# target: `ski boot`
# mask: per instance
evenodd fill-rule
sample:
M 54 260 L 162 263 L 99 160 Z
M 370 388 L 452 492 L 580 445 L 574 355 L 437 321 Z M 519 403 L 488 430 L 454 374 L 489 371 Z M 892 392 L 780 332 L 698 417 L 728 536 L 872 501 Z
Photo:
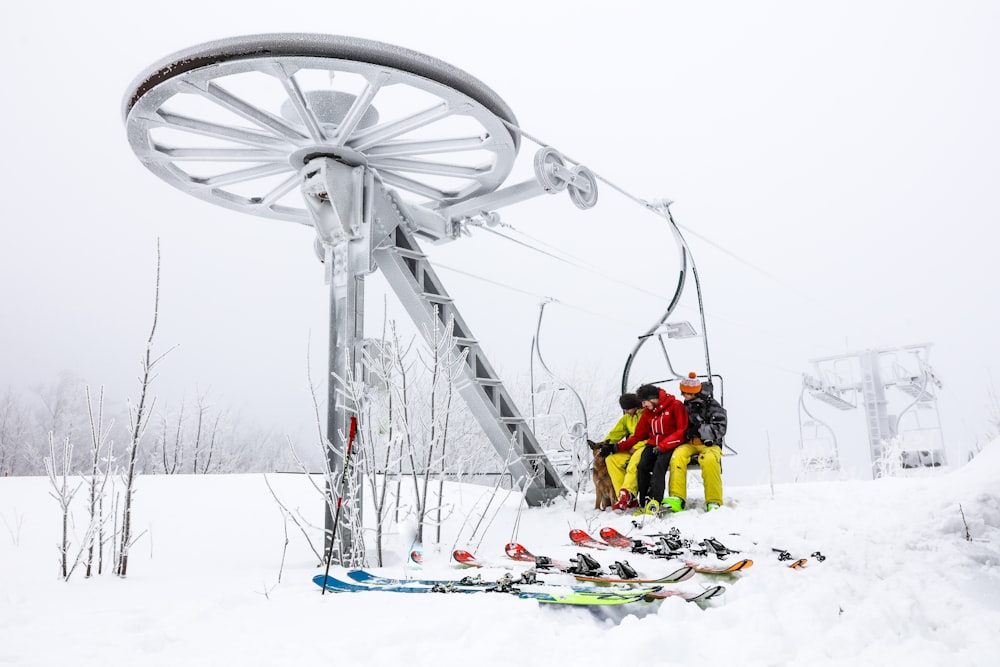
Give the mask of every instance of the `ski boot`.
M 660 503 L 654 499 L 651 499 L 645 504 L 643 508 L 637 509 L 634 514 L 635 516 L 644 515 L 648 515 L 657 516 L 660 511 Z
M 624 512 L 633 508 L 638 507 L 638 502 L 629 490 L 625 488 L 621 489 L 619 499 L 613 504 L 611 508 L 613 511 Z
M 676 496 L 670 496 L 665 498 L 661 501 L 659 511 L 661 515 L 672 513 L 678 513 L 684 510 L 685 506 L 685 500 Z

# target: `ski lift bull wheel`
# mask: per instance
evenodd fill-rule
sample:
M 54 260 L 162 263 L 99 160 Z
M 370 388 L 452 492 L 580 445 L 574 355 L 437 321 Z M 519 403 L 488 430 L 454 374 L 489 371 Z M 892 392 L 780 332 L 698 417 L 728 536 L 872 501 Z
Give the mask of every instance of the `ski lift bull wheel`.
M 496 190 L 508 176 L 520 146 L 516 118 L 496 93 L 474 77 L 442 61 L 400 47 L 352 37 L 311 34 L 263 34 L 219 40 L 180 51 L 151 66 L 134 80 L 124 98 L 122 110 L 131 148 L 147 168 L 174 187 L 206 201 L 245 213 L 311 225 L 311 218 L 299 191 L 304 163 L 317 156 L 333 157 L 352 166 L 369 165 L 384 182 L 419 204 L 435 209 Z

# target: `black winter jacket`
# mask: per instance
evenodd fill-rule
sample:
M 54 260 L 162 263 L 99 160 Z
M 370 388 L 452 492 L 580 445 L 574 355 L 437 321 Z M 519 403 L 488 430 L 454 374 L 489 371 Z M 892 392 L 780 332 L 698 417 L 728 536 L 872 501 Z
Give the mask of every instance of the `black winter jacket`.
M 704 382 L 702 391 L 684 402 L 688 413 L 688 427 L 685 433 L 685 441 L 689 442 L 696 438 L 700 438 L 705 445 L 723 446 L 728 423 L 727 412 L 711 395 L 711 386 Z

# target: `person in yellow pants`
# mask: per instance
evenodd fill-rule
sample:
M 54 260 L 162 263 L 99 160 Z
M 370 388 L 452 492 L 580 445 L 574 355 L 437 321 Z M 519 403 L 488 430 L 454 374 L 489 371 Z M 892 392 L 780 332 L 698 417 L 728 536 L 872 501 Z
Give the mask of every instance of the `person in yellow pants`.
M 642 451 L 646 444 L 645 440 L 634 444 L 626 449 L 619 449 L 619 443 L 633 436 L 642 411 L 641 404 L 635 394 L 627 393 L 620 396 L 619 403 L 623 411 L 623 415 L 605 440 L 602 450 L 610 477 L 619 500 L 612 505 L 613 510 L 622 511 L 638 507 L 637 494 L 638 485 L 636 469 L 640 460 Z
M 727 412 L 712 396 L 712 383 L 699 381 L 696 374 L 692 372 L 679 385 L 688 414 L 688 427 L 685 433 L 686 442 L 675 449 L 670 459 L 668 487 L 669 496 L 663 500 L 664 509 L 680 511 L 685 507 L 687 494 L 687 468 L 692 457 L 697 456 L 703 477 L 706 511 L 717 509 L 723 504 L 723 493 L 721 475 L 722 444 L 727 428 Z

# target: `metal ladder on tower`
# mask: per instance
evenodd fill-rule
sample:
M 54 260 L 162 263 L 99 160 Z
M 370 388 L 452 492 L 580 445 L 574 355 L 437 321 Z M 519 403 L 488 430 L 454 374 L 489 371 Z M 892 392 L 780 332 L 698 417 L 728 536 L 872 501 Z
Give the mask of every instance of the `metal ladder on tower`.
M 862 370 L 862 389 L 867 430 L 873 447 L 877 446 L 881 451 L 881 443 L 888 439 L 888 434 L 884 432 L 879 406 L 880 397 L 874 374 L 869 367 Z
M 456 356 L 465 353 L 464 379 L 455 386 L 497 453 L 506 463 L 516 485 L 524 490 L 528 504 L 537 505 L 567 492 L 566 487 L 483 352 L 427 258 L 418 245 L 414 233 L 419 227 L 408 218 L 406 205 L 392 192 L 382 189 L 373 202 L 376 217 L 386 221 L 398 219 L 398 224 L 387 224 L 382 228 L 393 230 L 373 248 L 373 259 L 411 318 L 426 338 L 435 326 L 444 326 L 452 322 Z

